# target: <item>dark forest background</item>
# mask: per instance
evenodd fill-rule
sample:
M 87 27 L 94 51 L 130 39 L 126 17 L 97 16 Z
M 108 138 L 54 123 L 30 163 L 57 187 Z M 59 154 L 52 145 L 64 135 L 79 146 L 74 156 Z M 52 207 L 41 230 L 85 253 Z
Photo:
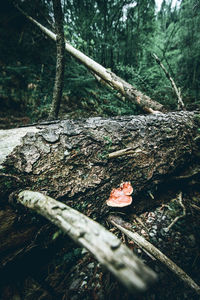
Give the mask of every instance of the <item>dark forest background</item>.
M 160 59 L 180 89 L 187 109 L 194 109 L 199 107 L 200 101 L 200 54 L 199 48 L 200 34 L 200 0 L 178 0 L 176 7 L 172 7 L 172 1 L 163 0 L 160 11 L 156 10 L 155 0 L 132 1 L 110 0 L 66 0 L 62 2 L 64 14 L 64 29 L 65 37 L 71 44 L 145 93 L 171 110 L 175 109 L 177 104 L 176 96 L 165 74 L 152 56 L 154 52 Z M 47 38 L 16 9 L 11 2 L 3 0 L 1 4 L 0 15 L 0 99 L 1 123 L 5 118 L 26 117 L 23 122 L 31 122 L 44 119 L 48 116 L 50 108 L 55 77 L 56 53 L 56 44 Z M 100 85 L 85 67 L 74 60 L 69 54 L 65 53 L 65 65 L 64 88 L 60 116 L 67 117 L 109 116 L 140 113 L 134 104 L 118 97 L 117 92 L 113 92 Z M 53 31 L 53 16 L 52 1 L 17 1 L 21 8 L 42 24 Z

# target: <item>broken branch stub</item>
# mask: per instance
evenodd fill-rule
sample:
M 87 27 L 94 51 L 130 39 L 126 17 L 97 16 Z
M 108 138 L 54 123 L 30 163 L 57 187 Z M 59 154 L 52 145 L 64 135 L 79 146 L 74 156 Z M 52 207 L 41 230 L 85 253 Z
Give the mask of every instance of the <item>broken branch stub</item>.
M 25 206 L 32 209 L 45 217 L 60 228 L 66 233 L 76 242 L 77 242 L 91 252 L 97 259 L 103 265 L 116 276 L 119 281 L 132 293 L 144 292 L 156 279 L 156 274 L 151 270 L 131 252 L 132 251 L 122 244 L 120 240 L 102 226 L 84 215 L 60 202 L 53 199 L 38 192 L 26 191 L 21 192 L 18 196 L 18 201 Z

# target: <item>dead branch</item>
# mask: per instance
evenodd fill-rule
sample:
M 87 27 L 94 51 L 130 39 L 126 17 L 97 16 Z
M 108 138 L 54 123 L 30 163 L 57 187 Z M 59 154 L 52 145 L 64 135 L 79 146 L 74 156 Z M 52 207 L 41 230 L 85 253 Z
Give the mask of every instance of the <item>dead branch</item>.
M 140 247 L 144 250 L 148 251 L 148 252 L 165 265 L 174 273 L 178 276 L 180 280 L 181 280 L 185 283 L 191 288 L 199 295 L 200 295 L 200 286 L 197 285 L 190 276 L 186 273 L 172 261 L 158 249 L 144 238 L 137 233 L 132 231 L 125 228 L 125 226 L 130 228 L 131 230 L 131 224 L 127 223 L 128 225 L 119 217 L 114 216 L 110 216 L 108 219 L 112 225 L 116 226 L 119 230 L 125 234 L 131 239 Z
M 133 218 L 147 231 L 148 231 L 148 229 L 145 225 L 141 218 L 139 217 L 135 214 L 133 214 Z
M 180 192 L 177 197 L 178 199 L 178 201 L 180 205 L 183 209 L 183 211 L 182 215 L 176 217 L 172 222 L 166 229 L 165 227 L 165 231 L 168 232 L 177 221 L 181 218 L 185 217 L 186 215 L 186 209 L 182 201 L 182 192 Z
M 190 206 L 199 211 L 200 211 L 200 207 L 194 204 L 191 204 Z
M 73 239 L 73 240 L 81 245 L 93 254 L 97 259 L 102 264 L 117 277 L 118 280 L 124 284 L 131 293 L 144 292 L 150 284 L 154 282 L 156 278 L 156 274 L 141 262 L 127 247 L 122 244 L 120 240 L 102 226 L 84 215 L 60 202 L 53 199 L 38 192 L 34 192 L 26 190 L 22 192 L 17 196 L 20 203 L 42 215 L 59 227 Z
M 181 94 L 180 88 L 177 88 L 177 87 L 174 81 L 170 75 L 169 73 L 161 62 L 157 55 L 154 52 L 153 57 L 154 57 L 156 61 L 160 66 L 163 70 L 166 76 L 169 80 L 177 96 L 178 101 L 178 105 L 177 106 L 178 110 L 180 109 L 184 109 L 184 104 L 182 99 Z

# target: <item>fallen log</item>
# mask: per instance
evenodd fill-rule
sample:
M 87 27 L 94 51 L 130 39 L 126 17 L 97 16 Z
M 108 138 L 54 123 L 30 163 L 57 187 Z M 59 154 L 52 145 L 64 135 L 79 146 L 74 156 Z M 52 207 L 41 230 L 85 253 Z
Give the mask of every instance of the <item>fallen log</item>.
M 0 159 L 1 185 L 0 196 L 7 194 L 14 190 L 14 186 L 9 188 L 8 183 L 9 179 L 23 187 L 32 185 L 36 189 L 48 191 L 49 195 L 57 198 L 64 197 L 70 199 L 76 197 L 81 198 L 86 191 L 90 193 L 91 188 L 104 190 L 101 199 L 95 203 L 104 202 L 102 198 L 106 199 L 112 186 L 116 187 L 122 181 L 131 181 L 134 190 L 132 195 L 136 195 L 140 191 L 151 187 L 165 180 L 165 177 L 184 167 L 189 168 L 189 162 L 193 160 L 198 151 L 198 140 L 199 116 L 198 112 L 176 112 L 172 113 L 147 116 L 134 116 L 116 117 L 108 119 L 97 117 L 84 120 L 66 120 L 40 124 L 34 126 L 5 130 L 0 130 Z
M 118 91 L 121 95 L 134 102 L 138 106 L 145 112 L 148 113 L 165 112 L 167 111 L 162 104 L 158 102 L 153 100 L 149 97 L 138 90 L 130 84 L 125 81 L 112 72 L 105 68 L 95 61 L 87 56 L 83 53 L 72 46 L 69 42 L 65 41 L 65 50 L 77 60 L 85 66 L 96 75 L 102 79 L 104 83 L 110 86 L 114 89 Z M 22 9 L 16 6 L 19 11 L 29 20 L 37 26 L 44 33 L 53 40 L 56 41 L 56 35 L 52 31 L 45 27 L 33 18 L 25 13 Z
M 198 138 L 199 116 L 197 112 L 179 112 L 173 113 L 144 116 L 130 116 L 107 119 L 101 118 L 91 118 L 84 120 L 65 120 L 53 123 L 21 128 L 0 131 L 0 196 L 1 200 L 0 213 L 0 236 L 1 240 L 0 249 L 0 264 L 3 268 L 18 256 L 23 254 L 30 245 L 33 239 L 38 233 L 43 223 L 35 216 L 31 216 L 20 208 L 11 205 L 20 190 L 29 189 L 42 192 L 78 210 L 86 215 L 103 222 L 110 208 L 105 205 L 112 189 L 119 186 L 121 182 L 130 181 L 133 187 L 133 202 L 129 209 L 139 210 L 144 209 L 149 205 L 155 205 L 153 198 L 149 199 L 145 198 L 144 202 L 137 201 L 137 196 L 142 190 L 152 194 L 159 184 L 183 173 L 196 158 L 199 152 Z M 124 149 L 132 149 L 120 155 L 108 157 L 111 154 Z

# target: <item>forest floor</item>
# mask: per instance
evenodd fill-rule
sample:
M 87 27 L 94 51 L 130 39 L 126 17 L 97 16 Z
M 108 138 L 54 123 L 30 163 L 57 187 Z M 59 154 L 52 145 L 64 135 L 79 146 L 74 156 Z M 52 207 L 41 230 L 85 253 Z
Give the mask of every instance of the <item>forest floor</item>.
M 148 240 L 181 268 L 198 284 L 200 283 L 200 230 L 200 196 L 199 191 L 191 189 L 182 193 L 182 200 L 186 210 L 186 215 L 178 220 L 171 228 L 170 230 L 166 230 L 167 227 L 172 224 L 173 220 L 178 216 L 183 216 L 183 209 L 178 200 L 178 196 L 180 191 L 171 198 L 167 204 L 164 204 L 151 211 L 145 212 L 139 216 L 141 222 L 135 221 L 135 227 L 137 232 Z M 198 299 L 199 297 L 170 271 L 163 265 L 157 261 L 152 261 L 141 249 L 134 245 L 134 252 L 143 260 L 155 270 L 159 277 L 159 282 L 155 289 L 143 298 L 145 299 L 193 299 Z
M 122 218 L 132 224 L 132 228 L 142 236 L 149 241 L 186 272 L 197 284 L 200 284 L 200 217 L 200 191 L 195 186 L 184 191 L 182 195 L 182 202 L 186 210 L 186 215 L 178 220 L 168 232 L 166 229 L 173 221 L 176 217 L 183 215 L 183 210 L 178 200 L 178 194 L 174 192 L 174 197 L 169 199 L 169 202 L 149 211 L 144 212 L 136 217 L 134 214 L 120 214 Z M 129 300 L 133 299 L 138 300 L 160 300 L 199 299 L 199 297 L 191 288 L 187 286 L 174 274 L 165 266 L 159 262 L 151 258 L 144 252 L 132 241 L 114 227 L 109 228 L 114 233 L 139 257 L 158 274 L 158 283 L 152 289 L 142 296 L 130 296 L 115 280 L 111 275 L 104 271 L 94 259 L 90 257 L 90 262 L 84 266 L 81 261 L 77 263 L 72 275 L 70 275 L 73 279 L 69 285 L 66 299 L 78 300 L 79 299 L 102 299 Z

